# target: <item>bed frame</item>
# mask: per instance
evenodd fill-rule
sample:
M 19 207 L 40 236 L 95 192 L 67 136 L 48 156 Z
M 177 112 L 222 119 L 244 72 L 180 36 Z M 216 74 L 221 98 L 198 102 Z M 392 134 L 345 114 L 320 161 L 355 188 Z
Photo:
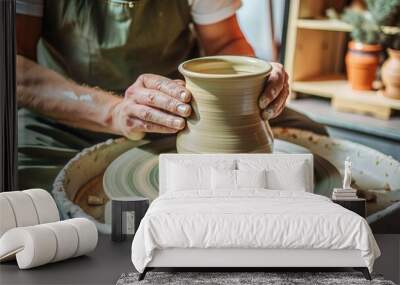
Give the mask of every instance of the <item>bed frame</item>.
M 139 276 L 139 280 L 143 280 L 147 272 L 156 268 L 231 268 L 238 271 L 246 271 L 246 269 L 263 268 L 303 268 L 338 268 L 349 267 L 362 272 L 367 281 L 372 279 L 359 250 L 339 250 L 317 249 L 239 249 L 235 248 L 217 249 L 170 248 L 172 249 L 156 250 L 154 253 L 153 259 Z
M 372 279 L 359 250 L 353 250 L 345 249 L 341 250 L 319 249 L 279 249 L 215 248 L 202 249 L 194 248 L 171 248 L 169 249 L 155 250 L 153 258 L 149 263 L 143 272 L 139 276 L 139 280 L 143 280 L 147 272 L 156 268 L 209 268 L 213 269 L 220 268 L 229 268 L 235 271 L 245 271 L 250 269 L 275 268 L 313 268 L 338 268 L 349 267 L 362 272 L 367 281 Z M 216 154 L 210 155 L 204 154 L 200 155 L 194 154 L 161 154 L 159 162 L 160 188 L 160 194 L 164 193 L 167 178 L 166 163 L 170 160 L 180 160 L 184 159 L 193 160 L 204 160 L 211 161 L 223 158 L 226 159 L 237 159 L 243 157 L 248 158 L 253 156 L 262 157 L 268 159 L 298 159 L 306 161 L 309 168 L 309 181 L 313 181 L 313 158 L 311 154 L 298 154 L 294 155 L 280 154 Z M 313 192 L 313 184 L 311 183 L 306 191 Z

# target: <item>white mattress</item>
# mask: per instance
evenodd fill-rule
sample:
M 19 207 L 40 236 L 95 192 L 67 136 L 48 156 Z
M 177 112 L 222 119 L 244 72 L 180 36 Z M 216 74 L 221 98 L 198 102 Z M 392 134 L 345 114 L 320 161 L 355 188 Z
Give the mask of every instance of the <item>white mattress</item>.
M 332 202 L 326 197 L 305 192 L 268 190 L 264 189 L 249 189 L 231 192 L 223 192 L 216 197 L 195 190 L 176 193 L 167 193 L 154 200 L 139 227 L 132 244 L 132 260 L 135 267 L 140 273 L 153 260 L 155 250 L 175 248 L 188 248 L 207 249 L 211 248 L 280 249 L 310 249 L 359 250 L 366 265 L 371 272 L 374 260 L 381 254 L 366 220 L 354 213 Z

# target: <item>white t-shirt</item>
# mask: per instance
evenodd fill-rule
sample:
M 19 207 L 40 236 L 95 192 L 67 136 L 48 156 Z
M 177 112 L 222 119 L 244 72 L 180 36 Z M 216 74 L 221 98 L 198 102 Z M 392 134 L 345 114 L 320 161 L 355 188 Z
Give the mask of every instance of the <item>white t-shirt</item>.
M 191 12 L 193 20 L 196 24 L 204 25 L 216 23 L 225 19 L 235 14 L 238 9 L 240 8 L 241 4 L 241 0 L 188 0 L 189 4 L 191 8 Z M 43 15 L 43 8 L 45 0 L 16 0 L 16 10 L 17 14 L 22 14 L 40 17 Z M 52 1 L 57 1 L 55 0 L 49 0 Z

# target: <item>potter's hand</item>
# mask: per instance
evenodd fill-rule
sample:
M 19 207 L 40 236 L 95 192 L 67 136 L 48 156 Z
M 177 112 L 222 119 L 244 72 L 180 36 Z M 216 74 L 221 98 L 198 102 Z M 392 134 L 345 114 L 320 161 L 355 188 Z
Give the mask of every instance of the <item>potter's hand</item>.
M 266 83 L 266 87 L 260 97 L 259 101 L 259 105 L 262 111 L 262 115 L 264 119 L 268 120 L 277 117 L 283 110 L 285 106 L 287 98 L 289 94 L 288 80 L 288 76 L 284 69 L 282 65 L 278 63 L 271 63 L 273 68 L 269 77 Z
M 135 138 L 138 132 L 169 133 L 175 133 L 185 127 L 185 118 L 189 116 L 191 112 L 191 107 L 188 103 L 191 99 L 191 94 L 185 87 L 184 81 L 180 80 L 172 80 L 158 75 L 150 74 L 144 74 L 139 76 L 135 83 L 126 90 L 124 98 L 117 104 L 113 111 L 112 120 L 118 133 L 122 134 L 129 138 Z

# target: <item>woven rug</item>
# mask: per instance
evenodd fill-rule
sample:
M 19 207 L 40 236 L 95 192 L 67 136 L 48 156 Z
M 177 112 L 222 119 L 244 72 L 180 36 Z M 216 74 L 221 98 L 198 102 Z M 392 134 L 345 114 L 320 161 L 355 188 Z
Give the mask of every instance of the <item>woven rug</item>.
M 142 285 L 151 284 L 164 285 L 162 284 L 181 285 L 191 284 L 236 285 L 256 284 L 277 285 L 318 284 L 331 285 L 344 285 L 348 284 L 355 285 L 361 284 L 378 285 L 396 285 L 392 281 L 384 280 L 382 276 L 372 274 L 373 280 L 371 281 L 366 280 L 361 273 L 357 272 L 148 272 L 144 280 L 138 281 L 138 273 L 134 273 L 122 274 L 116 285 L 131 285 L 138 284 Z

